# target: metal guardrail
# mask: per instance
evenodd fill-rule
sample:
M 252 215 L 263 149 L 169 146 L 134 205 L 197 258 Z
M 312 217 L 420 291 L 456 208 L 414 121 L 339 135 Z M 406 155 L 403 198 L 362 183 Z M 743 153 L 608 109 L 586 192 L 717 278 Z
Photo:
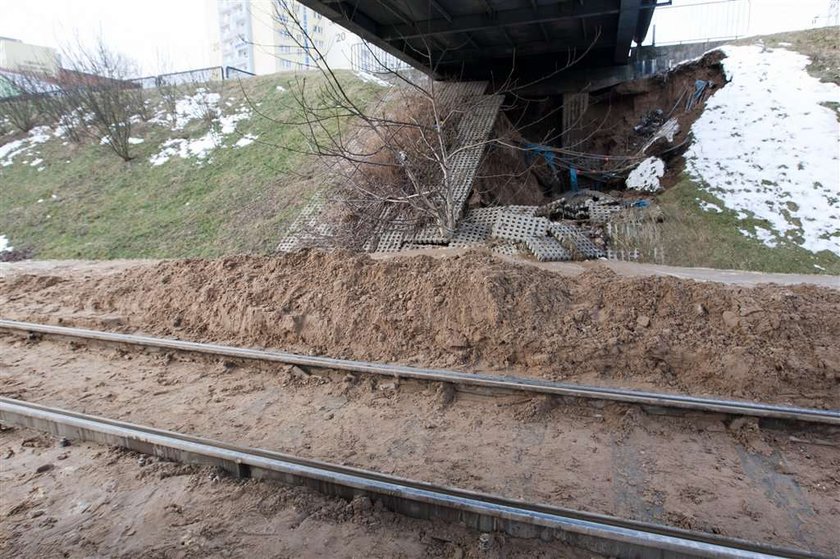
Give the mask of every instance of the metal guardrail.
M 218 356 L 288 364 L 425 381 L 441 382 L 504 391 L 513 391 L 588 399 L 604 400 L 646 406 L 764 418 L 809 422 L 836 426 L 840 425 L 840 410 L 826 410 L 741 401 L 697 397 L 673 394 L 552 382 L 539 379 L 493 375 L 368 362 L 235 347 L 144 336 L 124 334 L 0 319 L 0 330 L 36 333 L 82 339 L 199 353 Z
M 560 540 L 571 545 L 614 557 L 640 559 L 672 559 L 688 557 L 751 559 L 782 557 L 795 558 L 818 558 L 822 556 L 803 550 L 786 549 L 670 527 L 521 501 L 396 477 L 263 450 L 251 449 L 163 430 L 48 407 L 7 398 L 0 398 L 0 423 L 39 430 L 58 436 L 117 446 L 179 462 L 217 466 L 241 477 L 272 479 L 291 485 L 303 485 L 329 495 L 350 499 L 357 496 L 367 496 L 381 501 L 389 509 L 417 518 L 437 518 L 485 531 L 502 531 L 513 536 Z
M 163 85 L 181 85 L 193 83 L 202 83 L 210 81 L 220 81 L 232 79 L 253 77 L 257 74 L 231 66 L 215 66 L 211 67 L 157 75 L 133 78 L 126 81 L 138 84 L 144 89 L 159 87 Z

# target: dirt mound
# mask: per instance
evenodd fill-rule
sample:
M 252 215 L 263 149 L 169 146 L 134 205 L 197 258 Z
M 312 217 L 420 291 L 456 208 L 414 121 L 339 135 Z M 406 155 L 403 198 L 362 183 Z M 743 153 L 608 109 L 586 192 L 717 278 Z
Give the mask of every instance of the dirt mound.
M 662 277 L 626 278 L 600 267 L 572 279 L 530 266 L 509 263 L 479 251 L 440 259 L 426 256 L 376 260 L 366 256 L 312 252 L 273 257 L 234 257 L 221 259 L 171 261 L 106 277 L 52 282 L 30 275 L 0 282 L 0 294 L 5 316 L 55 322 L 58 310 L 78 325 L 84 322 L 77 317 L 108 315 L 108 326 L 201 341 L 230 342 L 340 357 L 497 371 L 555 379 L 636 387 L 669 387 L 673 390 L 836 407 L 840 404 L 840 293 L 825 288 L 767 286 L 743 288 Z

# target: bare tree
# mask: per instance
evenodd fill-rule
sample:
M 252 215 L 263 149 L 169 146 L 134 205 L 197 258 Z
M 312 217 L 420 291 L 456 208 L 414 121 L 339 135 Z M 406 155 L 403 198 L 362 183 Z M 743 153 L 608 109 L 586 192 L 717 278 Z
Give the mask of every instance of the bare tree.
M 37 125 L 38 109 L 37 100 L 42 91 L 43 87 L 39 85 L 38 81 L 33 75 L 23 72 L 5 73 L 2 79 L 8 84 L 11 94 L 0 99 L 0 116 L 6 119 L 13 127 L 21 132 L 28 132 Z
M 89 136 L 87 124 L 77 88 L 70 77 L 61 70 L 54 80 L 53 88 L 36 97 L 35 102 L 39 116 L 45 123 L 56 127 L 62 136 L 75 144 L 80 144 Z
M 156 87 L 167 115 L 176 115 L 177 112 L 178 102 L 183 96 L 181 89 L 175 81 L 164 76 L 160 76 L 156 81 Z
M 470 126 L 461 126 L 484 112 L 493 98 L 445 86 L 428 77 L 390 67 L 373 47 L 367 46 L 372 57 L 381 67 L 381 75 L 394 85 L 382 101 L 374 107 L 359 102 L 327 62 L 320 46 L 309 36 L 297 3 L 280 0 L 276 6 L 275 19 L 319 73 L 319 79 L 309 80 L 304 76 L 297 77 L 290 93 L 296 118 L 283 124 L 295 124 L 305 140 L 305 153 L 317 155 L 324 161 L 336 193 L 335 198 L 346 211 L 343 222 L 352 228 L 351 238 L 366 239 L 366 233 L 387 223 L 416 228 L 431 226 L 447 239 L 455 231 L 465 197 L 464 177 L 459 173 L 459 162 L 481 153 L 498 141 L 493 138 L 476 138 L 467 133 Z M 514 92 L 520 86 L 510 76 L 494 88 L 494 95 L 502 96 Z M 570 53 L 566 64 L 550 73 L 550 77 L 574 64 L 584 54 Z M 434 63 L 431 47 L 423 55 L 431 67 Z M 528 171 L 520 168 L 514 172 L 521 178 Z M 504 144 L 514 150 L 524 147 Z
M 145 101 L 142 88 L 127 79 L 135 73 L 133 63 L 121 55 L 109 49 L 100 38 L 94 46 L 88 47 L 79 45 L 75 50 L 66 54 L 68 72 L 62 83 L 62 91 L 78 102 L 89 133 L 94 134 L 115 153 L 125 161 L 132 160 L 130 139 L 133 124 L 132 117 L 142 113 L 145 107 Z

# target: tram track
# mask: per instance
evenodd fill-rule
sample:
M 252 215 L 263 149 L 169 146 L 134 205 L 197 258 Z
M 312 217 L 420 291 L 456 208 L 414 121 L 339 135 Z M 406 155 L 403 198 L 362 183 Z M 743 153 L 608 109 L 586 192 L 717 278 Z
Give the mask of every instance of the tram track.
M 0 422 L 7 425 L 39 430 L 57 436 L 115 446 L 184 463 L 210 465 L 220 467 L 242 478 L 271 479 L 292 485 L 303 485 L 325 494 L 351 499 L 362 495 L 381 501 L 388 509 L 417 518 L 434 518 L 460 523 L 484 531 L 501 531 L 514 536 L 561 540 L 572 545 L 610 556 L 629 558 L 711 557 L 716 558 L 768 558 L 772 557 L 813 558 L 826 557 L 813 552 L 779 547 L 661 525 L 510 499 L 494 495 L 417 481 L 279 453 L 243 447 L 226 443 L 7 398 L 0 398 Z
M 201 354 L 210 356 L 294 365 L 298 366 L 428 382 L 448 383 L 460 387 L 466 387 L 505 393 L 515 392 L 622 403 L 658 409 L 711 413 L 840 426 L 840 410 L 827 410 L 744 401 L 556 382 L 538 379 L 396 365 L 255 349 L 128 334 L 0 319 L 0 331 L 28 334 L 38 334 L 76 340 L 92 341 Z

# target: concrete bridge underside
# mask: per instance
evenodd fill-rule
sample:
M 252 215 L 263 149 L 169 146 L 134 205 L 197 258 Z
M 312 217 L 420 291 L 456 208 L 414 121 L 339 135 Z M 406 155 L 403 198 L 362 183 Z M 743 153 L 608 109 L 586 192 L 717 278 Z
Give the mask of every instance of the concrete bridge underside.
M 577 69 L 599 68 L 627 64 L 632 41 L 640 42 L 646 36 L 657 0 L 301 0 L 306 5 L 402 60 L 444 79 L 502 81 L 512 74 L 519 82 L 538 79 L 566 65 L 569 59 L 579 59 Z

